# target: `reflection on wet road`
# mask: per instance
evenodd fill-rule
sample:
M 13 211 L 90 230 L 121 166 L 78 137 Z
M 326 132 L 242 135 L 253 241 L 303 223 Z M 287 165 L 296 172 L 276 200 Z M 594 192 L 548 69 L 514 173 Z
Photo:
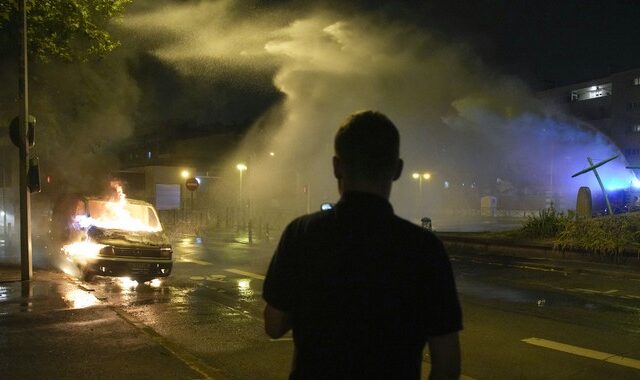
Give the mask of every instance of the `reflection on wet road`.
M 510 378 L 499 371 L 512 374 L 513 365 L 496 363 L 489 369 L 482 365 L 488 349 L 494 356 L 520 360 L 525 368 L 538 355 L 550 355 L 542 347 L 524 344 L 523 339 L 541 338 L 618 354 L 623 351 L 640 359 L 640 347 L 636 340 L 612 340 L 615 335 L 640 338 L 640 309 L 637 298 L 640 294 L 639 281 L 610 275 L 595 275 L 535 260 L 454 256 L 453 266 L 465 314 L 466 328 L 462 335 L 463 343 L 467 342 L 465 374 L 478 378 Z M 210 367 L 219 369 L 233 378 L 281 379 L 287 376 L 292 348 L 290 337 L 273 342 L 263 333 L 261 291 L 265 273 L 274 247 L 272 243 L 251 245 L 228 235 L 181 239 L 174 243 L 175 258 L 174 273 L 164 280 L 139 284 L 129 280 L 102 278 L 86 285 L 96 300 L 112 305 L 154 331 L 172 344 L 196 356 Z M 633 370 L 604 367 L 596 370 L 576 358 L 575 367 L 590 368 L 591 378 L 606 378 L 599 375 Z M 73 301 L 79 308 L 94 301 L 78 293 Z M 548 364 L 548 372 L 568 364 L 559 357 L 556 364 Z M 534 375 L 519 374 L 518 378 L 539 378 Z M 570 378 L 550 372 L 552 378 Z M 0 288 L 0 297 L 7 293 Z

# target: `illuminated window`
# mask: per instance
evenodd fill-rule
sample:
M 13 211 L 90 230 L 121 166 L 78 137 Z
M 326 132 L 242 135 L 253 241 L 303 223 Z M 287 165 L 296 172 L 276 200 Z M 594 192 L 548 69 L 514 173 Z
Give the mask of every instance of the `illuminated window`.
M 640 124 L 637 124 L 632 126 L 632 131 L 635 133 L 640 133 Z
M 612 84 L 610 83 L 600 85 L 596 85 L 572 91 L 571 96 L 572 101 L 579 101 L 586 100 L 608 96 L 612 95 Z
M 636 86 L 640 85 L 640 77 L 635 77 L 633 81 L 633 85 Z

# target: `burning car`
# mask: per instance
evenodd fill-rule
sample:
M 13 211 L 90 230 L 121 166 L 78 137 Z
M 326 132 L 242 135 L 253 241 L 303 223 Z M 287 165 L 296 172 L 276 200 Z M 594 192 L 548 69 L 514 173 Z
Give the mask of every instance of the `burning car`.
M 53 225 L 51 229 L 53 240 L 58 242 L 63 261 L 72 264 L 79 269 L 85 279 L 91 279 L 94 275 L 107 276 L 126 276 L 145 281 L 155 278 L 169 276 L 173 267 L 172 249 L 167 237 L 164 233 L 155 208 L 147 202 L 126 198 L 119 188 L 116 198 L 104 199 L 94 197 L 72 196 L 59 203 L 57 208 L 53 210 Z

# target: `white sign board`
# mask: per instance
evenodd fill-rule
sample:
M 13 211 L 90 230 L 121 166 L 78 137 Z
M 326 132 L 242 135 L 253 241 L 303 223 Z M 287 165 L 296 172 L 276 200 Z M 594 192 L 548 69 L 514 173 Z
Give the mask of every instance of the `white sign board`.
M 180 184 L 156 184 L 156 189 L 155 206 L 157 210 L 165 210 L 180 209 L 181 200 L 180 197 Z

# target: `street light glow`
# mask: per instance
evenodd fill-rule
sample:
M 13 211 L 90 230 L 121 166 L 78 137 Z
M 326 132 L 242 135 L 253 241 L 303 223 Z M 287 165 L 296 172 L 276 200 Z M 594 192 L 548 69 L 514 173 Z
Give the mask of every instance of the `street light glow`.
M 247 166 L 245 165 L 246 164 L 240 163 L 236 165 L 236 169 L 240 171 L 241 172 L 242 172 L 247 170 Z
M 412 176 L 414 179 L 418 179 L 420 178 L 420 174 L 416 172 L 417 173 L 413 173 Z
M 430 179 L 431 176 L 430 173 L 423 173 L 423 178 L 427 180 Z
M 182 170 L 181 173 L 181 177 L 186 179 L 187 178 L 188 178 L 190 174 L 188 170 Z

